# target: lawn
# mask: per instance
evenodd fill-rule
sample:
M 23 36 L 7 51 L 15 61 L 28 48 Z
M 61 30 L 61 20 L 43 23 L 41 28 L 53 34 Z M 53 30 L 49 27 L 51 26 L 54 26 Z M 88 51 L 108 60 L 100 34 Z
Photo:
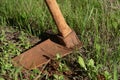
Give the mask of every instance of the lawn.
M 27 71 L 22 71 L 20 67 L 15 67 L 12 63 L 12 58 L 18 55 L 19 55 L 26 50 L 29 49 L 41 40 L 41 38 L 46 30 L 51 30 L 55 33 L 57 33 L 57 29 L 54 21 L 44 1 L 45 0 L 1 0 L 0 3 L 0 80 L 119 80 L 120 78 L 120 0 L 57 0 L 57 1 L 64 16 L 66 20 L 66 21 L 71 28 L 74 29 L 77 34 L 79 38 L 83 43 L 83 47 L 80 49 L 74 50 L 74 52 L 66 57 L 62 58 L 58 55 L 56 55 L 56 57 L 55 61 L 50 62 L 46 67 L 43 72 L 42 72 L 37 69 L 31 70 L 32 71 L 25 70 Z

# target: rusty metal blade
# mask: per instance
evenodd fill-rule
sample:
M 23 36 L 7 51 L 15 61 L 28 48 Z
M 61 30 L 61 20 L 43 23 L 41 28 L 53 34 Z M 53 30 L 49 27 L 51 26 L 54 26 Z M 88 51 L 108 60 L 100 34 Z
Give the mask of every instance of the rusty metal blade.
M 13 64 L 16 66 L 21 66 L 26 69 L 30 69 L 29 70 L 39 67 L 40 67 L 44 64 L 48 63 L 49 60 L 55 58 L 56 56 L 56 54 L 60 54 L 62 57 L 72 52 L 72 50 L 62 46 L 56 43 L 55 43 L 49 39 L 41 43 L 30 49 L 18 56 L 14 58 L 13 59 Z

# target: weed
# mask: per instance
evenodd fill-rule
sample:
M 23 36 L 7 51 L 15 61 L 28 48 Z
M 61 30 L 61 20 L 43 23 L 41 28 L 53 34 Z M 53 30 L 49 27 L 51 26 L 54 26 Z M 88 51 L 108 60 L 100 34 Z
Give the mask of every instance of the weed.
M 62 75 L 55 75 L 57 74 L 53 75 L 54 76 L 54 80 L 64 80 L 64 76 Z
M 22 30 L 21 32 L 21 36 L 20 34 L 19 39 L 21 44 L 18 46 L 24 47 L 22 48 L 27 49 L 31 46 L 28 40 L 25 36 L 26 36 L 24 32 Z
M 0 34 L 0 40 L 1 42 L 5 41 L 5 32 L 2 30 Z

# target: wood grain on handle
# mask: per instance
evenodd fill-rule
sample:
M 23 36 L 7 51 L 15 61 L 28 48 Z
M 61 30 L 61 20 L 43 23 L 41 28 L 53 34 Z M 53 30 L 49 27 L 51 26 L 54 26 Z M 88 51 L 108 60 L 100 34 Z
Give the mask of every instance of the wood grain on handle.
M 65 37 L 70 33 L 72 32 L 71 28 L 68 26 L 63 16 L 57 3 L 56 0 L 46 0 L 47 6 L 48 4 L 49 9 L 52 14 L 53 17 L 55 21 L 59 31 L 62 36 Z

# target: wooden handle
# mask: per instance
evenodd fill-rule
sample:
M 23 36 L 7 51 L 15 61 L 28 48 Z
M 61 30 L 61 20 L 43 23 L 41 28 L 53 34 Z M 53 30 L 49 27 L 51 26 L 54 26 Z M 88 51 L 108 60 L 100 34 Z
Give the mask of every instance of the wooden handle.
M 60 33 L 63 37 L 65 37 L 70 33 L 72 32 L 71 28 L 68 26 L 63 16 L 57 3 L 56 0 L 46 0 L 46 2 L 49 8 L 50 12 L 51 12 L 54 19 L 56 23 L 58 29 Z

